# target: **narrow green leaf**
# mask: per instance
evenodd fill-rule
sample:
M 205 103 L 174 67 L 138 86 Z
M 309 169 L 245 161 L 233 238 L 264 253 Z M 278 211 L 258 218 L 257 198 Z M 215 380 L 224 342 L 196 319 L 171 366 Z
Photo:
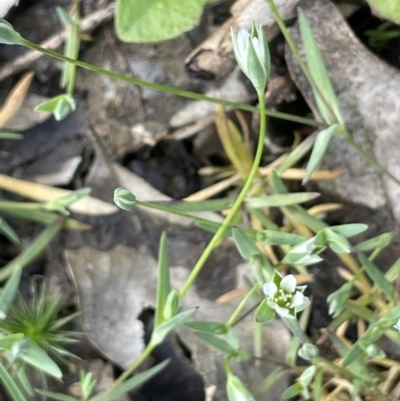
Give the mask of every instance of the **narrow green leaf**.
M 186 326 L 194 330 L 212 334 L 225 334 L 227 330 L 225 324 L 219 322 L 205 321 L 195 321 L 191 322 L 185 323 Z
M 303 386 L 299 383 L 295 383 L 289 387 L 282 393 L 281 398 L 285 400 L 295 396 L 299 394 L 303 391 Z
M 395 261 L 395 262 L 388 270 L 385 274 L 386 279 L 390 281 L 392 281 L 396 279 L 399 276 L 400 272 L 400 258 Z
M 319 132 L 315 141 L 313 149 L 309 160 L 306 168 L 306 172 L 305 176 L 303 180 L 303 184 L 308 182 L 313 172 L 317 169 L 329 145 L 331 139 L 333 135 L 338 128 L 338 124 L 333 124 Z
M 316 42 L 310 26 L 303 12 L 300 9 L 298 20 L 307 61 L 307 65 L 310 73 L 313 78 L 314 82 L 318 89 L 318 92 L 314 90 L 314 95 L 319 109 L 326 122 L 329 124 L 338 123 L 343 124 L 343 120 L 340 112 L 339 103 L 333 88 L 321 54 Z M 323 99 L 319 96 L 322 95 Z
M 234 199 L 225 198 L 223 199 L 214 199 L 202 201 L 158 201 L 152 202 L 155 204 L 168 207 L 169 209 L 176 210 L 182 212 L 191 212 L 214 211 L 220 211 L 231 208 L 234 202 Z
M 346 238 L 346 237 L 335 232 L 334 232 L 330 227 L 323 230 L 325 235 L 326 240 L 326 244 L 336 253 L 349 253 L 351 252 L 351 248 L 350 244 Z
M 391 282 L 387 280 L 385 276 L 378 268 L 374 263 L 369 260 L 366 256 L 359 252 L 358 257 L 362 265 L 370 278 L 372 279 L 373 283 L 379 287 L 383 294 L 389 302 L 393 301 L 396 291 L 394 286 Z
M 306 240 L 306 238 L 302 236 L 296 234 L 283 232 L 276 230 L 264 230 L 257 233 L 256 237 L 257 241 L 267 244 L 274 245 L 295 245 L 301 242 Z
M 205 342 L 211 346 L 224 354 L 229 355 L 236 352 L 236 349 L 231 346 L 226 340 L 215 335 L 210 333 L 204 332 L 195 332 L 195 334 Z
M 131 0 L 117 0 L 115 16 L 115 26 L 118 37 L 122 40 L 126 42 L 142 43 L 157 42 L 173 38 L 190 29 L 197 23 L 200 18 L 204 5 L 207 0 L 163 0 L 153 1 Z
M 226 386 L 228 398 L 229 401 L 255 401 L 255 399 L 242 381 L 237 377 L 231 373 L 227 373 L 227 386 Z
M 277 382 L 286 374 L 286 370 L 281 367 L 279 367 L 274 370 L 257 386 L 255 391 L 258 394 L 267 392 L 273 385 Z
M 15 343 L 16 343 L 24 338 L 24 334 L 20 333 L 5 335 L 1 333 L 0 334 L 0 349 L 6 350 L 11 352 L 12 349 Z
M 0 139 L 14 140 L 18 140 L 23 138 L 23 135 L 17 132 L 6 129 L 0 129 Z
M 158 345 L 163 342 L 167 335 L 174 330 L 188 321 L 194 314 L 197 310 L 197 308 L 182 312 L 171 319 L 167 321 L 156 327 L 153 331 L 150 343 L 154 345 Z
M 27 249 L 2 268 L 0 272 L 0 281 L 4 280 L 12 274 L 14 270 L 25 266 L 39 256 L 40 254 L 48 245 L 61 228 L 65 219 L 60 216 L 57 220 L 43 231 Z
M 10 277 L 7 281 L 0 294 L 0 319 L 5 318 L 18 290 L 21 276 L 22 269 L 19 265 L 12 273 Z
M 369 251 L 377 249 L 381 249 L 386 247 L 391 244 L 393 238 L 393 234 L 391 233 L 384 233 L 382 234 L 377 236 L 373 238 L 371 238 L 358 244 L 357 244 L 355 248 L 359 251 Z
M 60 121 L 67 117 L 71 113 L 76 110 L 76 103 L 72 95 L 68 94 L 61 94 L 50 99 L 38 105 L 35 109 L 35 111 L 40 111 L 52 113 L 56 121 Z
M 26 401 L 25 397 L 20 390 L 18 386 L 12 377 L 8 372 L 3 364 L 0 364 L 0 382 L 14 401 Z
M 37 369 L 56 378 L 61 379 L 62 377 L 62 373 L 60 369 L 56 363 L 48 356 L 48 354 L 33 341 L 29 339 L 25 339 L 29 342 L 29 350 L 28 354 L 24 355 L 22 358 L 25 362 L 31 365 Z
M 169 359 L 162 362 L 143 372 L 138 374 L 131 378 L 126 380 L 108 394 L 106 391 L 95 396 L 90 398 L 89 401 L 112 401 L 133 390 L 144 384 L 147 381 L 158 374 L 161 371 L 169 364 Z
M 288 192 L 287 188 L 283 181 L 278 175 L 275 171 L 272 171 L 270 177 L 270 183 L 273 190 L 276 194 L 287 194 Z
M 53 392 L 41 390 L 36 390 L 37 393 L 54 400 L 61 401 L 77 401 L 77 399 L 71 396 Z
M 69 213 L 67 209 L 75 202 L 84 197 L 89 195 L 91 192 L 91 188 L 86 187 L 73 191 L 66 195 L 51 201 L 46 202 L 42 207 L 48 210 L 58 212 L 68 216 Z
M 233 227 L 232 231 L 233 239 L 238 250 L 241 255 L 244 259 L 250 259 L 251 257 L 262 253 L 260 249 L 256 246 L 254 240 L 248 237 L 245 231 L 238 227 Z
M 164 231 L 161 237 L 159 248 L 158 263 L 158 275 L 157 298 L 157 304 L 155 318 L 155 325 L 158 326 L 163 323 L 163 314 L 167 299 L 168 295 L 171 291 L 170 278 L 169 266 L 168 247 L 167 237 Z
M 19 244 L 20 242 L 18 236 L 11 226 L 1 217 L 0 218 L 0 234 L 2 234 L 11 242 L 15 244 Z
M 0 18 L 0 43 L 3 44 L 12 45 L 19 44 L 23 44 L 24 40 L 19 33 L 15 31 L 13 27 L 9 22 L 2 18 Z
M 300 192 L 302 193 L 279 194 L 260 197 L 251 198 L 245 199 L 246 206 L 250 209 L 256 209 L 270 207 L 280 207 L 284 206 L 295 205 L 301 203 L 307 202 L 320 196 L 320 193 L 314 193 Z

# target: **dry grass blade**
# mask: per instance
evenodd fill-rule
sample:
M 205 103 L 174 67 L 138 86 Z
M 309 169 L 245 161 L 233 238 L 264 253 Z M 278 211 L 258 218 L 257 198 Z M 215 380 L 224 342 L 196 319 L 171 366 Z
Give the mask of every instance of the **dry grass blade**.
M 227 117 L 222 105 L 217 105 L 216 118 L 215 122 L 216 124 L 218 135 L 227 155 L 237 171 L 243 179 L 246 179 L 251 169 L 253 161 L 250 153 L 247 147 L 246 147 L 238 130 L 234 123 Z
M 73 191 L 52 187 L 47 185 L 35 183 L 18 179 L 0 174 L 0 188 L 27 198 L 39 201 L 51 201 L 69 194 Z M 117 206 L 111 204 L 90 196 L 87 196 L 70 205 L 70 210 L 77 213 L 93 215 L 106 215 L 114 213 L 118 211 Z
M 7 97 L 0 111 L 0 128 L 4 127 L 7 122 L 17 113 L 25 99 L 28 90 L 34 75 L 34 72 L 28 72 L 22 77 L 11 91 Z

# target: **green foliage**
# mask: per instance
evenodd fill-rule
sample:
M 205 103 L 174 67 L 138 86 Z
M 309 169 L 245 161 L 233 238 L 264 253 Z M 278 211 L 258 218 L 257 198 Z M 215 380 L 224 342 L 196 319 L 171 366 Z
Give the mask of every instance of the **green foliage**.
M 197 23 L 203 10 L 203 7 L 207 0 L 153 0 L 149 1 L 133 0 L 117 0 L 115 16 L 115 24 L 116 32 L 120 39 L 127 42 L 145 43 L 156 42 L 173 38 L 190 29 Z
M 396 24 L 400 24 L 400 3 L 396 0 L 367 0 L 371 8 L 376 15 L 382 18 L 395 22 Z

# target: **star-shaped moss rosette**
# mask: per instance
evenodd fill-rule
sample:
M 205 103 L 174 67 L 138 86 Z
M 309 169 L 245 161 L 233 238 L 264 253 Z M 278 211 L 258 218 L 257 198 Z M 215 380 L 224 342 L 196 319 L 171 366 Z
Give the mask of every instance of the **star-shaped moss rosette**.
M 272 281 L 271 281 L 264 284 L 263 289 L 266 298 L 260 305 L 256 313 L 256 320 L 261 323 L 265 323 L 273 319 L 276 313 L 285 318 L 296 318 L 297 313 L 304 310 L 310 303 L 309 299 L 302 294 L 307 286 L 298 286 L 294 275 L 288 275 L 284 277 L 275 269 Z

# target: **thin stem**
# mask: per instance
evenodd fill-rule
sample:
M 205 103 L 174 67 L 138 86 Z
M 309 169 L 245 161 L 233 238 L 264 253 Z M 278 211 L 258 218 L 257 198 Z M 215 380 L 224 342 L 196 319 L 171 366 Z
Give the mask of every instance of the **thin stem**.
M 99 401 L 107 397 L 112 391 L 120 386 L 125 380 L 129 378 L 140 365 L 149 357 L 153 350 L 154 350 L 155 346 L 150 343 L 149 343 L 141 354 L 136 361 L 118 377 L 113 384 L 113 386 L 109 388 L 99 400 Z
M 345 135 L 345 137 L 344 137 L 348 143 L 356 149 L 366 161 L 378 170 L 381 174 L 385 175 L 397 184 L 400 185 L 400 180 L 397 178 L 391 173 L 372 156 L 365 151 L 354 139 L 351 135 Z
M 181 89 L 155 83 L 145 81 L 114 72 L 97 66 L 86 63 L 82 61 L 67 57 L 59 53 L 46 49 L 23 38 L 23 45 L 26 47 L 59 60 L 71 63 L 84 69 L 104 75 L 142 87 L 173 94 L 179 96 L 195 100 L 205 101 L 216 104 L 221 104 L 222 106 L 235 108 L 251 112 L 262 112 L 258 108 L 247 104 L 236 103 L 226 100 L 215 98 L 192 92 Z M 268 110 L 268 111 L 264 108 L 263 113 L 269 116 L 312 126 L 320 127 L 326 125 L 315 120 L 289 114 L 285 113 Z
M 232 314 L 227 323 L 226 324 L 227 327 L 232 327 L 234 323 L 237 319 L 239 315 L 242 311 L 252 296 L 260 287 L 258 283 L 256 283 L 246 295 Z
M 256 154 L 250 173 L 241 191 L 227 216 L 200 257 L 180 292 L 182 297 L 184 296 L 195 280 L 212 252 L 222 237 L 226 229 L 228 228 L 234 217 L 239 210 L 242 203 L 256 176 L 262 157 L 267 126 L 265 114 L 265 107 L 264 90 L 258 90 L 258 96 L 260 108 L 260 131 Z

